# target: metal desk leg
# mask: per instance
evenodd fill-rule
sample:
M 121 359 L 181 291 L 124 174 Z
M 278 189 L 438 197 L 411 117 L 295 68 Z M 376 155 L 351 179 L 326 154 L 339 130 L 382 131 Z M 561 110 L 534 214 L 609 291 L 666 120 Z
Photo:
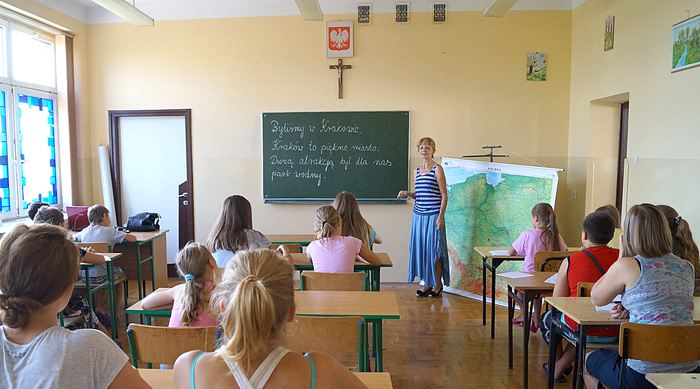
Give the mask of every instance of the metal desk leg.
M 558 344 L 562 339 L 562 337 L 557 330 L 557 327 L 555 323 L 555 318 L 558 314 L 558 312 L 554 306 L 552 306 L 551 311 L 552 323 L 550 329 L 549 355 L 548 358 L 548 378 L 547 389 L 554 389 L 554 369 L 556 361 L 556 348 Z
M 376 346 L 375 353 L 376 357 L 375 362 L 375 372 L 383 372 L 383 352 L 382 329 L 382 319 L 377 320 L 373 321 L 373 329 L 375 340 L 375 348 Z
M 496 299 L 495 301 L 496 289 L 496 270 L 499 265 L 504 261 L 502 260 L 493 258 L 492 261 L 491 273 L 492 273 L 491 287 L 492 291 L 491 302 L 491 339 L 495 338 L 495 305 Z
M 578 343 L 579 351 L 578 355 L 579 359 L 578 367 L 576 377 L 575 376 L 576 387 L 580 388 L 584 388 L 584 382 L 583 378 L 585 369 L 586 339 L 587 335 L 587 331 L 586 326 L 578 325 L 579 342 Z
M 151 240 L 149 245 L 150 247 L 150 265 L 151 271 L 152 287 L 152 291 L 156 290 L 155 280 L 154 261 L 153 244 L 153 240 Z
M 509 369 L 513 369 L 513 324 L 514 306 L 514 302 L 512 296 L 513 289 L 508 285 L 508 333 L 509 355 Z
M 117 313 L 116 306 L 115 289 L 113 271 L 113 267 L 110 262 L 107 267 L 108 277 L 108 301 L 110 309 L 110 315 L 111 335 L 114 341 L 117 337 L 117 319 L 116 315 Z
M 137 268 L 138 288 L 138 292 L 139 300 L 142 300 L 144 296 L 143 295 L 145 291 L 142 287 L 142 282 L 141 261 L 140 244 L 136 244 L 135 246 L 136 248 Z
M 523 388 L 527 389 L 528 385 L 528 372 L 529 350 L 529 342 L 530 328 L 532 319 L 533 303 L 534 298 L 537 294 L 527 291 L 523 291 L 523 300 L 526 311 L 526 316 L 523 325 Z

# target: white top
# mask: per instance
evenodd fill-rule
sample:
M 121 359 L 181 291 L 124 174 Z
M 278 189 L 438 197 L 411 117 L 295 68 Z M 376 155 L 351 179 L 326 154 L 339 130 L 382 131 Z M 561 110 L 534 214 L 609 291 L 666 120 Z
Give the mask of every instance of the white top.
M 240 389 L 254 389 L 263 388 L 280 361 L 290 350 L 289 350 L 279 346 L 274 350 L 273 350 L 259 366 L 249 380 L 246 376 L 244 372 L 239 368 L 238 364 L 227 361 L 225 361 L 238 385 Z
M 95 243 L 108 242 L 112 247 L 117 244 L 123 241 L 127 234 L 126 232 L 116 230 L 115 228 L 91 224 L 76 235 L 76 239 L 80 242 L 85 243 Z
M 0 339 L 2 350 L 0 357 L 0 366 L 2 370 L 0 378 L 0 387 L 9 389 L 16 388 L 107 388 L 128 361 L 128 357 L 116 345 L 113 341 L 100 331 L 89 329 L 70 331 L 62 327 L 55 326 L 46 330 L 29 343 L 22 345 L 11 342 L 5 337 L 5 326 L 0 326 Z
M 266 248 L 270 248 L 271 243 L 268 238 L 257 230 L 249 229 L 245 229 L 246 237 L 248 245 L 247 250 L 252 250 Z M 228 250 L 218 250 L 212 253 L 213 257 L 214 257 L 219 268 L 224 268 L 229 261 L 236 253 Z

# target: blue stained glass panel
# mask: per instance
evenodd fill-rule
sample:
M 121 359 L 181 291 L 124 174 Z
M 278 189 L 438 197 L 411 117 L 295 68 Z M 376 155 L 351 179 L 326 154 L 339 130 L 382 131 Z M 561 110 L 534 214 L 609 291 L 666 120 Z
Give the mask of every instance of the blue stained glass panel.
M 30 203 L 32 199 L 42 199 L 52 204 L 57 204 L 56 189 L 56 157 L 54 130 L 54 100 L 18 94 L 18 104 L 23 113 L 19 121 L 20 146 L 24 162 L 22 166 L 22 197 L 23 203 Z

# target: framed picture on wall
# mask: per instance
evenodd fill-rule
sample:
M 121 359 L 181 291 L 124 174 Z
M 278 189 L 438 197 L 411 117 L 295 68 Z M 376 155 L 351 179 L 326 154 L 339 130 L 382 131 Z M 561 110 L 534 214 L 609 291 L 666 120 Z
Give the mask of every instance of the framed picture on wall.
M 672 53 L 672 72 L 688 69 L 700 65 L 700 14 L 678 23 L 673 26 L 672 33 L 673 40 Z
M 526 81 L 546 81 L 547 63 L 547 53 L 527 53 L 527 68 Z
M 328 21 L 326 24 L 326 44 L 327 58 L 346 58 L 353 57 L 353 21 Z
M 615 17 L 611 16 L 605 19 L 604 49 L 604 51 L 608 51 L 613 49 L 614 45 L 614 33 Z

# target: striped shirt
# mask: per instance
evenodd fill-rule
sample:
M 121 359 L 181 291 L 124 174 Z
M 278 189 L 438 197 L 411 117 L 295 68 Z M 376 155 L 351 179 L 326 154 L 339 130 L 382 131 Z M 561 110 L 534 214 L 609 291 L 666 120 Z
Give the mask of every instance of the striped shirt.
M 438 214 L 440 210 L 442 198 L 440 190 L 435 176 L 435 172 L 438 165 L 435 165 L 428 173 L 421 175 L 420 172 L 420 167 L 417 168 L 416 172 L 414 213 L 427 215 Z

